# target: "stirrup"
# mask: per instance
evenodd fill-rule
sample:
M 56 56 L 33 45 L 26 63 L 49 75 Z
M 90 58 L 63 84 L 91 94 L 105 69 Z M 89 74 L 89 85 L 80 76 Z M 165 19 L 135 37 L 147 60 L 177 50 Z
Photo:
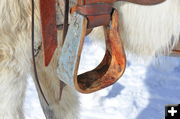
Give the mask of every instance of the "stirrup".
M 48 66 L 57 47 L 57 34 L 56 17 L 56 1 L 54 0 L 40 0 L 40 4 L 41 20 L 42 33 L 43 43 L 42 41 L 43 46 L 44 62 L 45 66 Z M 79 5 L 84 5 L 93 4 L 106 3 L 113 4 L 114 2 L 121 1 L 131 2 L 132 3 L 144 5 L 152 5 L 161 3 L 167 0 L 77 0 Z M 69 4 L 69 0 L 65 0 L 64 20 L 63 29 L 63 41 L 65 37 L 67 32 L 68 26 L 68 14 Z M 101 7 L 101 9 L 105 9 L 106 11 L 106 7 Z M 87 9 L 84 11 L 86 11 Z M 105 18 L 104 20 L 106 20 Z
M 112 20 L 110 26 L 104 26 L 106 45 L 106 52 L 104 58 L 100 64 L 94 70 L 78 75 L 77 75 L 83 44 L 86 34 L 87 29 L 88 21 L 85 17 L 77 13 L 74 13 L 72 22 L 69 26 L 68 32 L 64 43 L 58 63 L 58 67 L 57 71 L 59 79 L 60 79 L 67 84 L 72 87 L 76 88 L 79 92 L 86 93 L 90 93 L 101 89 L 111 85 L 117 81 L 122 75 L 124 72 L 126 64 L 126 59 L 122 43 L 119 35 L 118 28 L 118 13 L 115 9 L 112 15 Z

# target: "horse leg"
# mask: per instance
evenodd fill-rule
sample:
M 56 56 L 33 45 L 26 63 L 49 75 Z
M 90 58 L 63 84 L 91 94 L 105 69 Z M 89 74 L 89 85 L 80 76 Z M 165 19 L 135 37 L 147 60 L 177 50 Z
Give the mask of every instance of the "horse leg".
M 46 104 L 42 97 L 42 96 L 38 90 L 38 92 L 40 99 L 41 104 L 44 112 L 47 119 L 78 119 L 78 114 L 79 106 L 78 97 L 75 91 L 69 87 L 67 86 L 64 87 L 61 97 L 60 94 L 60 87 L 61 89 L 60 81 L 57 76 L 56 70 L 57 68 L 57 62 L 59 55 L 59 53 L 60 49 L 58 48 L 55 53 L 53 57 L 51 62 L 48 67 L 45 67 L 43 63 L 43 57 L 42 52 L 41 50 L 36 58 L 36 62 L 38 74 L 38 76 L 42 90 L 47 101 L 49 105 Z
M 30 62 L 26 59 L 28 59 L 27 50 L 28 46 L 26 46 L 27 44 L 22 36 L 23 32 L 17 31 L 21 33 L 13 33 L 9 31 L 8 35 L 2 30 L 0 30 L 0 40 L 0 119 L 24 119 L 23 111 L 22 108 L 23 104 L 23 100 L 25 96 L 26 83 L 27 73 L 30 68 L 28 68 Z

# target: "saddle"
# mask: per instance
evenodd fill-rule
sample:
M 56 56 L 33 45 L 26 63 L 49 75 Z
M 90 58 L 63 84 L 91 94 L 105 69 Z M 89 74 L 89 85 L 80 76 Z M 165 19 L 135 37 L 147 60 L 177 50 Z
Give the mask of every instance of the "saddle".
M 80 92 L 85 93 L 91 93 L 99 90 L 111 85 L 117 81 L 123 74 L 126 66 L 126 58 L 123 46 L 119 32 L 119 24 L 118 26 L 119 16 L 118 12 L 113 6 L 113 2 L 124 1 L 142 5 L 154 5 L 162 2 L 166 0 L 77 0 L 77 4 L 70 8 L 69 5 L 69 0 L 64 0 L 65 5 L 64 14 L 64 22 L 61 26 L 63 27 L 58 26 L 56 22 L 56 0 L 40 0 L 40 9 L 42 36 L 42 41 L 44 60 L 44 65 L 47 66 L 49 65 L 51 61 L 55 51 L 58 45 L 57 38 L 57 33 L 58 29 L 63 30 L 63 34 L 62 41 L 63 39 L 63 44 L 58 62 L 58 66 L 57 70 L 58 76 L 61 81 L 62 87 L 66 84 L 74 88 Z M 78 69 L 84 40 L 86 35 L 96 27 L 103 26 L 105 38 L 106 46 L 106 52 L 104 57 L 102 61 L 94 70 L 86 72 L 82 74 L 78 75 Z M 68 15 L 72 13 L 72 19 L 70 23 L 68 23 Z M 36 65 L 34 60 L 34 66 L 36 70 Z M 36 77 L 38 83 L 38 78 L 36 75 Z M 42 87 L 38 84 L 40 89 Z M 36 74 L 37 73 L 35 69 Z

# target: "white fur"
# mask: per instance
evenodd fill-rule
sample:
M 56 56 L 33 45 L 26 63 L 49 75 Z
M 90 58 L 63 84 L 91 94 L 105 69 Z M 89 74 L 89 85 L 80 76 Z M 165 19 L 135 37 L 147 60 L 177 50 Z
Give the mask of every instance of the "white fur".
M 0 0 L 0 119 L 24 119 L 23 111 L 22 108 L 26 86 L 26 81 L 27 75 L 32 72 L 31 45 L 31 0 Z M 53 107 L 56 108 L 56 115 L 55 113 L 57 119 L 78 119 L 78 98 L 75 92 L 68 87 L 66 87 L 63 92 L 62 101 L 60 105 L 57 102 L 57 105 L 53 104 Z M 35 27 L 36 32 L 35 36 L 37 46 L 41 43 L 39 19 L 39 13 L 38 4 L 38 0 L 34 0 L 36 1 L 36 6 L 35 15 L 36 13 L 35 22 L 36 26 Z
M 27 16 L 26 12 L 20 12 L 20 10 L 22 6 L 19 5 L 17 1 L 5 0 L 1 0 L 0 3 L 0 106 L 0 119 L 23 119 L 24 117 L 22 109 L 23 100 L 26 87 L 26 79 L 27 74 L 30 70 L 30 57 L 29 59 L 30 51 L 30 46 L 29 45 L 30 41 L 28 38 L 28 34 L 26 24 L 27 26 Z
M 115 4 L 116 7 L 119 6 L 118 9 L 120 13 L 119 20 L 120 18 L 119 24 L 120 22 L 120 31 L 122 39 L 126 49 L 130 50 L 130 51 L 139 55 L 148 55 L 153 56 L 157 54 L 169 52 L 175 44 L 177 44 L 178 40 L 180 39 L 179 34 L 180 36 L 180 0 L 166 0 L 166 2 L 153 6 L 147 6 L 137 5 L 129 3 L 126 3 L 122 2 L 125 4 L 119 3 Z
M 28 74 L 32 72 L 31 57 L 31 0 L 0 0 L 0 119 L 24 119 L 22 107 L 26 85 L 26 79 Z M 137 54 L 144 55 L 152 55 L 169 50 L 176 44 L 179 39 L 180 27 L 180 0 L 167 0 L 166 2 L 155 6 L 142 6 L 129 3 L 120 2 L 115 4 L 118 9 L 120 13 L 120 33 L 122 37 L 125 47 L 129 50 Z M 59 102 L 61 106 L 53 105 L 54 108 L 57 108 L 56 116 L 60 119 L 74 119 L 78 118 L 78 101 L 76 97 L 76 93 L 72 91 L 69 87 L 66 87 L 63 93 L 62 102 Z M 36 45 L 38 46 L 41 42 L 40 30 L 39 21 L 39 17 L 38 0 L 36 0 L 36 9 L 35 11 L 36 15 L 35 19 L 36 27 Z M 94 34 L 98 34 L 97 30 Z
M 166 53 L 167 55 L 177 43 L 180 38 L 179 36 L 180 34 L 180 0 L 166 0 L 166 2 L 157 5 L 151 6 L 146 6 L 134 4 L 126 2 L 118 2 L 114 4 L 114 7 L 118 9 L 119 13 L 120 34 L 124 45 L 125 49 L 131 52 L 140 56 L 153 56 L 162 54 Z M 91 39 L 95 41 L 100 40 L 98 39 L 103 39 L 103 35 L 102 31 L 98 30 L 101 28 L 97 28 L 99 29 L 94 30 L 92 34 L 90 34 Z

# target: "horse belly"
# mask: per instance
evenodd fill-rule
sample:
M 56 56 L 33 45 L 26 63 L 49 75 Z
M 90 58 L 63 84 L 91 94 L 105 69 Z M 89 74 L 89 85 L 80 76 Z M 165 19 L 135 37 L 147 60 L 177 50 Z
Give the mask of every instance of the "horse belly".
M 166 54 L 170 52 L 177 44 L 179 40 L 180 30 L 180 1 L 178 0 L 167 0 L 166 2 L 153 6 L 146 6 L 138 5 L 130 3 L 119 2 L 116 6 L 118 8 L 120 15 L 119 14 L 120 19 L 119 24 L 120 22 L 120 32 L 125 48 L 131 52 L 141 56 L 147 55 L 150 56 L 154 56 L 158 54 L 166 53 Z

